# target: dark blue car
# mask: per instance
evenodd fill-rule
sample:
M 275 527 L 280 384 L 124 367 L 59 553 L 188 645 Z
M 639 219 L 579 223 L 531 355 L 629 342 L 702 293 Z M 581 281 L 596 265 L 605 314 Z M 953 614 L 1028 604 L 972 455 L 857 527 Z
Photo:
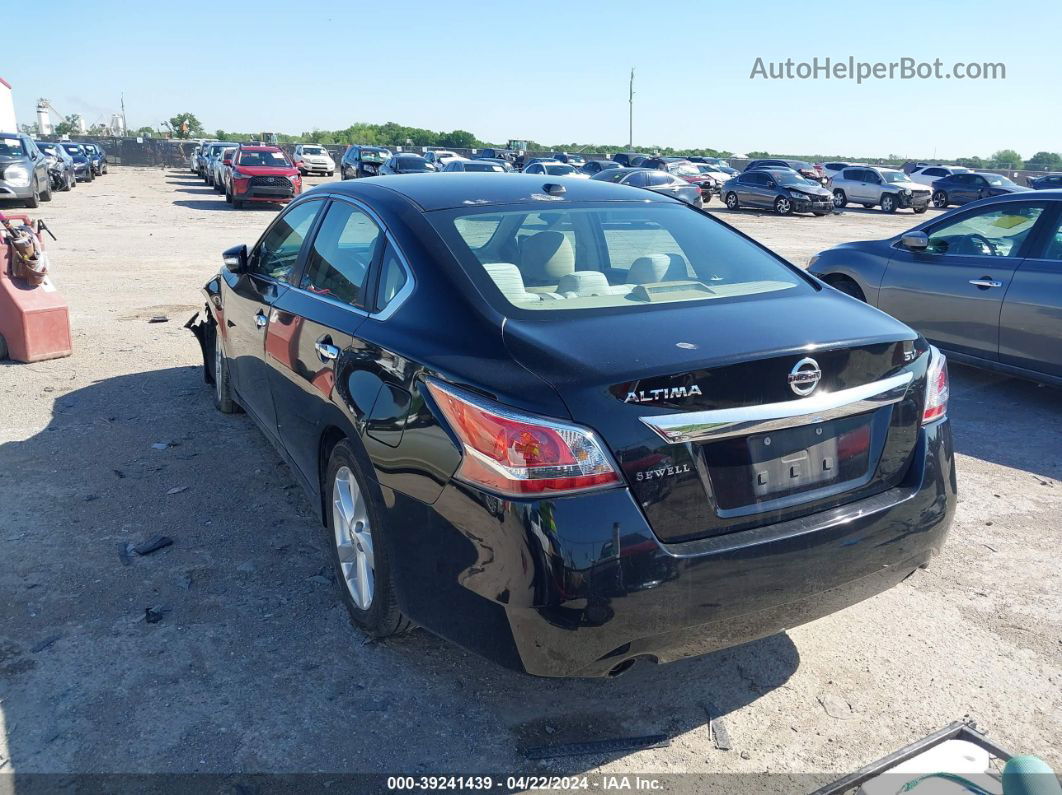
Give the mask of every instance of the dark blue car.
M 982 172 L 967 172 L 951 174 L 932 183 L 932 201 L 935 207 L 942 208 L 952 205 L 960 205 L 990 197 L 1027 191 L 1031 189 L 1018 185 L 1006 177 L 994 173 Z

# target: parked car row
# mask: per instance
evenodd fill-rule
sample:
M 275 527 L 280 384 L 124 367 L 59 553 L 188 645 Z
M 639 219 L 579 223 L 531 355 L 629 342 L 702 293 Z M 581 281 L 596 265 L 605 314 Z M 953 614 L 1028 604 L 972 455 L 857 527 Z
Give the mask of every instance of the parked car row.
M 90 182 L 108 171 L 107 156 L 103 149 L 97 145 L 89 143 L 39 141 L 21 133 L 0 133 L 0 200 L 19 200 L 28 208 L 37 208 L 41 202 L 51 201 L 55 192 L 72 190 L 80 182 Z
M 302 148 L 299 152 L 302 169 L 277 146 L 214 141 L 203 143 L 192 152 L 189 168 L 200 176 L 219 193 L 236 209 L 242 209 L 246 203 L 288 203 L 302 192 L 302 175 L 308 164 L 306 158 L 319 156 Z M 325 165 L 314 161 L 310 168 Z

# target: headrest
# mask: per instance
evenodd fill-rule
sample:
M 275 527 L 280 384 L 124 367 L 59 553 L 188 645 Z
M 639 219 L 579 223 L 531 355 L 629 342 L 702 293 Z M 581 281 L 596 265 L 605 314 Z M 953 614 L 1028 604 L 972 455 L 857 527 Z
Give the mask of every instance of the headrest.
M 560 231 L 544 231 L 532 235 L 524 239 L 521 245 L 521 260 L 523 271 L 529 283 L 538 284 L 556 284 L 562 276 L 575 271 L 575 257 L 571 244 Z
M 526 291 L 520 269 L 513 263 L 485 263 L 483 267 L 505 297 L 512 302 L 521 301 L 535 301 L 540 300 L 537 295 Z
M 558 284 L 557 292 L 564 294 L 572 294 L 578 296 L 604 295 L 609 294 L 609 285 L 605 274 L 598 271 L 576 271 L 562 276 Z

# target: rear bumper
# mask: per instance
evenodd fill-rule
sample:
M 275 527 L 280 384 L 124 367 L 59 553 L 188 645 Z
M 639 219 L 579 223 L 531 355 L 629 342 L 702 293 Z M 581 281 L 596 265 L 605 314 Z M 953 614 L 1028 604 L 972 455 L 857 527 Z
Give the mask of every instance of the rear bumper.
M 946 419 L 923 428 L 908 475 L 896 488 L 857 502 L 789 522 L 678 544 L 665 544 L 656 539 L 628 489 L 544 501 L 509 502 L 451 483 L 432 507 L 399 496 L 395 508 L 413 529 L 396 532 L 394 560 L 402 562 L 396 581 L 403 610 L 424 627 L 504 665 L 539 676 L 602 676 L 635 657 L 665 662 L 729 647 L 776 633 L 829 614 L 894 586 L 939 553 L 954 514 L 956 491 L 950 427 Z

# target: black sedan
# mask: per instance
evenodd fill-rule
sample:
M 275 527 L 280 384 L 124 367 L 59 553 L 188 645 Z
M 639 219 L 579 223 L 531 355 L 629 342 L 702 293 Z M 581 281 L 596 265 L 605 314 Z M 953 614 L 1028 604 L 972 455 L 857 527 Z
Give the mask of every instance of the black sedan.
M 1044 175 L 1029 181 L 1029 186 L 1035 190 L 1056 189 L 1062 189 L 1062 173 L 1053 173 Z
M 944 208 L 950 205 L 959 205 L 989 197 L 1029 191 L 1030 188 L 1018 185 L 1006 177 L 997 174 L 985 172 L 953 173 L 932 183 L 932 202 L 936 208 Z
M 921 224 L 907 232 L 885 240 L 851 242 L 825 251 L 812 260 L 810 271 L 838 289 L 878 307 L 910 325 L 958 361 L 1062 386 L 1062 191 L 1014 194 L 986 199 Z
M 628 168 L 620 167 L 605 170 L 594 175 L 591 179 L 650 190 L 679 200 L 699 208 L 711 198 L 711 191 L 703 192 L 699 186 L 660 170 L 648 168 Z
M 90 161 L 94 175 L 101 176 L 108 172 L 108 164 L 106 154 L 102 147 L 92 143 L 85 143 L 83 146 Z
M 593 176 L 604 170 L 622 167 L 621 164 L 613 160 L 589 160 L 582 165 L 579 170 L 584 173 Z
M 436 167 L 419 155 L 403 153 L 394 155 L 379 167 L 379 175 L 417 174 L 422 173 L 433 173 L 437 171 Z
M 817 182 L 806 179 L 792 169 L 755 169 L 745 171 L 725 182 L 720 189 L 720 195 L 729 209 L 734 210 L 744 208 L 773 209 L 778 215 L 789 215 L 795 212 L 811 212 L 818 216 L 824 216 L 833 211 L 833 195 Z
M 92 182 L 95 178 L 95 172 L 89 155 L 83 145 L 77 143 L 68 142 L 61 144 L 73 161 L 77 180 L 87 182 Z
M 442 174 L 333 183 L 305 192 L 280 213 L 255 244 L 228 249 L 221 272 L 206 284 L 203 316 L 188 323 L 200 340 L 216 404 L 223 413 L 243 407 L 278 448 L 320 516 L 342 598 L 354 622 L 375 638 L 419 626 L 512 668 L 546 676 L 619 674 L 638 660 L 669 661 L 764 636 L 827 614 L 899 583 L 940 551 L 954 511 L 955 487 L 944 359 L 909 327 L 827 287 L 715 218 L 670 199 L 607 182 L 512 175 Z
M 810 163 L 806 161 L 782 159 L 757 159 L 749 162 L 743 171 L 749 171 L 765 169 L 771 170 L 789 168 L 809 180 L 825 184 L 825 177 Z

